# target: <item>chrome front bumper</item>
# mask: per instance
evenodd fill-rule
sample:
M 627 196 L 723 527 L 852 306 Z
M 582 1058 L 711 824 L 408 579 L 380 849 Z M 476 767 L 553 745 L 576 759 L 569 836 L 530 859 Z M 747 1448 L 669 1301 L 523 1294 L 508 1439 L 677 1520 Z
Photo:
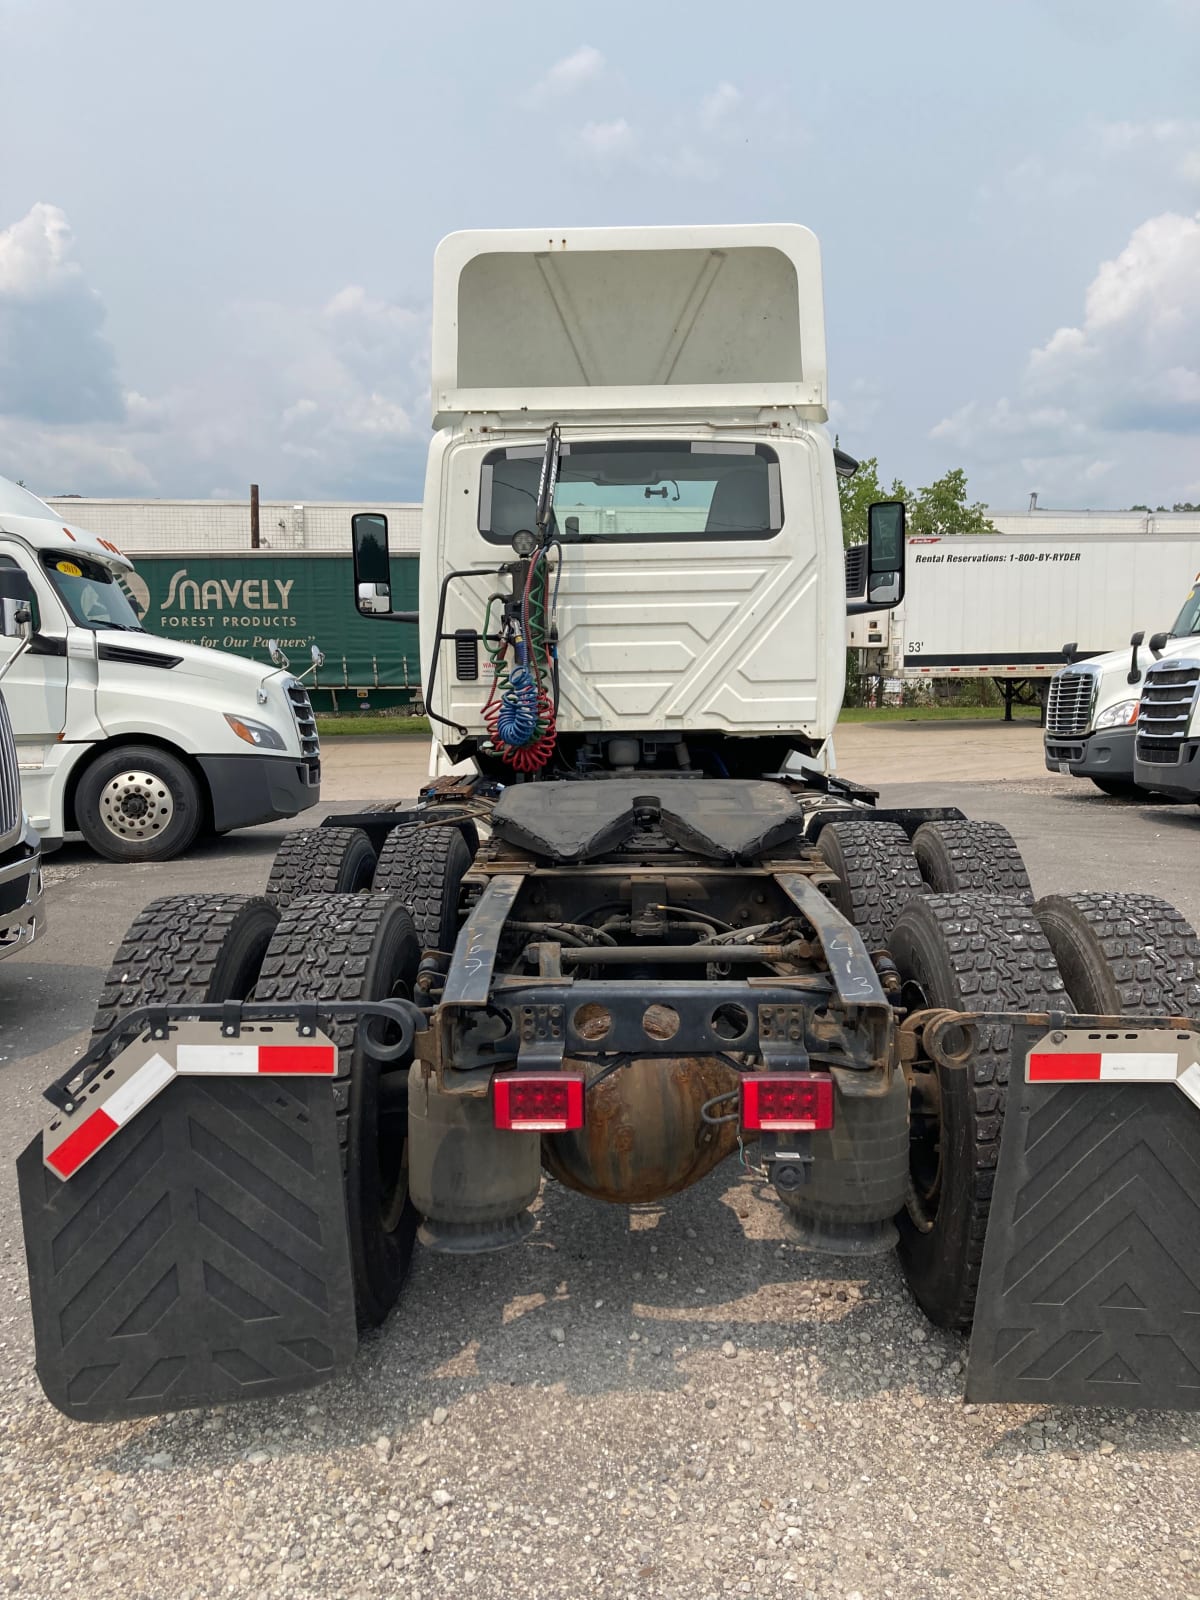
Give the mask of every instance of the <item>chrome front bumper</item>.
M 31 827 L 27 827 L 20 843 L 0 857 L 0 960 L 37 938 L 44 928 L 43 884 L 41 858 L 38 835 Z

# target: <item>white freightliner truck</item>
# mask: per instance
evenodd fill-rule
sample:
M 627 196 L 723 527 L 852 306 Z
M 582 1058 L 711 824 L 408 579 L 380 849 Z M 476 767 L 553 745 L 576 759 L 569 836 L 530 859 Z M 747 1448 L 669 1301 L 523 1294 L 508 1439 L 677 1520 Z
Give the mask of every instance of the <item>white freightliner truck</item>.
M 297 814 L 319 799 L 320 765 L 315 719 L 303 683 L 285 670 L 269 669 L 232 654 L 146 633 L 122 580 L 134 570 L 117 545 L 69 522 L 20 486 L 0 478 L 0 572 L 19 574 L 33 615 L 34 637 L 8 671 L 4 686 L 20 758 L 25 801 L 35 827 L 49 846 L 77 830 L 98 853 L 114 861 L 161 860 L 186 850 L 203 827 L 220 832 Z M 17 641 L 0 638 L 0 666 L 9 660 Z
M 1174 799 L 1200 802 L 1200 578 L 1199 574 L 1169 634 L 1154 634 L 1148 642 L 1154 660 L 1147 666 L 1141 687 L 1134 745 L 1134 780 L 1140 789 Z
M 1128 648 L 1077 661 L 1075 643 L 1064 646 L 1072 663 L 1052 677 L 1047 700 L 1043 746 L 1048 770 L 1089 779 L 1106 794 L 1125 798 L 1160 793 L 1179 799 L 1200 798 L 1200 765 L 1195 761 L 1200 728 L 1194 717 L 1200 666 L 1200 581 L 1197 577 L 1171 630 L 1146 637 L 1144 630 L 1133 633 Z
M 184 894 L 153 902 L 131 926 L 102 992 L 93 1045 L 45 1092 L 54 1109 L 17 1164 L 40 1379 L 55 1404 L 77 1419 L 109 1419 L 304 1388 L 353 1360 L 358 1328 L 383 1322 L 399 1300 L 416 1242 L 451 1257 L 513 1245 L 528 1235 L 543 1173 L 602 1203 L 663 1202 L 735 1155 L 784 1206 L 806 1247 L 853 1258 L 897 1247 L 907 1284 L 933 1321 L 973 1333 L 966 1391 L 972 1399 L 1196 1407 L 1200 1180 L 1200 942 L 1177 911 L 1148 895 L 1034 896 L 1012 836 L 951 809 L 880 809 L 875 793 L 819 770 L 842 701 L 846 585 L 827 394 L 819 247 L 804 227 L 771 226 L 472 232 L 444 240 L 435 259 L 432 442 L 422 526 L 422 680 L 439 741 L 460 770 L 432 780 L 415 803 L 337 817 L 287 838 L 264 896 Z M 865 607 L 887 608 L 904 594 L 903 505 L 870 508 Z M 384 516 L 361 514 L 353 527 L 358 608 L 384 626 L 396 622 Z

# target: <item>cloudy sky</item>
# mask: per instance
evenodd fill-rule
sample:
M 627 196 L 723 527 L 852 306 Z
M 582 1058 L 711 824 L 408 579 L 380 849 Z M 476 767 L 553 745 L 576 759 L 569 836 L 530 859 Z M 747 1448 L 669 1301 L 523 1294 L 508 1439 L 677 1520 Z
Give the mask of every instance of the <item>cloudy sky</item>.
M 428 424 L 427 367 L 430 262 L 436 239 L 453 228 L 786 220 L 808 223 L 822 238 L 834 418 L 843 446 L 914 484 L 959 464 L 991 505 L 1119 506 L 1200 499 L 1200 0 L 1037 0 L 781 7 L 650 0 L 433 6 L 402 0 L 103 0 L 0 0 L 0 471 L 43 493 L 241 496 L 252 479 L 272 498 L 419 498 Z

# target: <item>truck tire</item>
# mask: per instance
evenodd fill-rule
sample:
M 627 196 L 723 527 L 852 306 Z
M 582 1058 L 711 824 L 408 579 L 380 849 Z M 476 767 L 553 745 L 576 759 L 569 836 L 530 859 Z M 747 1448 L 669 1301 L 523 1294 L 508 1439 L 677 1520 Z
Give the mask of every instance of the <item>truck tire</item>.
M 200 1003 L 247 999 L 253 989 L 278 920 L 278 912 L 265 898 L 231 894 L 194 894 L 163 897 L 149 903 L 130 925 L 106 976 L 93 1022 L 93 1035 L 103 1034 L 131 1010 L 154 1003 Z
M 1200 941 L 1189 922 L 1169 903 L 1150 895 L 1091 892 L 1042 898 L 1033 910 L 1053 951 L 1074 1009 L 1083 1013 L 1118 1015 L 1130 1013 L 1194 1015 L 1200 1006 Z
M 836 906 L 859 931 L 869 951 L 886 947 L 894 924 L 904 905 L 925 892 L 920 870 L 905 832 L 896 822 L 846 821 L 827 824 L 819 835 L 818 850 L 839 880 L 832 897 Z
M 967 1331 L 973 1318 L 1006 1101 L 1011 1029 L 1000 1026 L 980 1026 L 966 1067 L 918 1067 L 913 1074 L 910 1108 L 910 1201 L 898 1218 L 900 1263 L 911 1292 L 931 1321 L 942 1327 Z M 1068 1003 L 1051 948 L 1030 908 L 1019 901 L 980 895 L 937 895 L 907 904 L 897 921 L 890 948 L 902 979 L 902 998 L 908 1009 L 1043 1011 L 1062 1008 Z
M 374 891 L 396 895 L 409 909 L 423 949 L 448 953 L 453 950 L 459 928 L 459 908 L 462 880 L 472 863 L 474 852 L 457 825 L 419 826 L 398 827 L 389 834 L 379 855 L 373 885 Z
M 359 893 L 370 889 L 376 863 L 375 852 L 368 835 L 361 828 L 335 827 L 299 830 L 286 836 L 276 852 L 269 875 L 266 896 L 281 908 L 297 895 Z
M 205 802 L 200 783 L 187 764 L 171 753 L 154 746 L 126 745 L 99 754 L 82 772 L 74 793 L 75 822 L 88 844 L 99 855 L 113 862 L 165 861 L 179 855 L 193 843 L 205 818 Z
M 999 823 L 964 819 L 924 823 L 913 836 L 912 845 L 923 879 L 932 894 L 971 892 L 999 895 L 1032 904 L 1034 898 L 1028 873 L 1018 847 L 1010 832 Z
M 328 1032 L 338 1048 L 338 1067 L 333 1086 L 339 1146 L 341 1152 L 357 1317 L 361 1328 L 380 1325 L 395 1304 L 409 1269 L 418 1221 L 408 1190 L 408 1060 L 382 1063 L 370 1055 L 366 1031 L 350 1016 L 335 1020 Z M 274 1002 L 355 1001 L 410 996 L 422 951 L 409 914 L 399 900 L 371 894 L 298 896 L 283 910 L 255 989 L 255 999 Z

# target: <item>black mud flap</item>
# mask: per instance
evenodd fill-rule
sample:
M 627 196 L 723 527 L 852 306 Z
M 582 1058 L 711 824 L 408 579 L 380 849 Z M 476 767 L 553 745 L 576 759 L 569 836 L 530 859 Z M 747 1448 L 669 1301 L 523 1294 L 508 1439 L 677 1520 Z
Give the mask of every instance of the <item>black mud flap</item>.
M 1014 1061 L 968 1364 L 966 1396 L 969 1401 L 1180 1410 L 1200 1410 L 1200 1111 L 1171 1083 L 1024 1084 L 1022 1065 Z
M 52 1404 L 75 1420 L 110 1421 L 190 1407 L 270 1396 L 317 1385 L 354 1358 L 357 1340 L 346 1221 L 332 1099 L 327 1078 L 178 1078 L 65 1183 L 45 1167 L 40 1133 L 17 1161 L 30 1284 L 38 1376 Z

